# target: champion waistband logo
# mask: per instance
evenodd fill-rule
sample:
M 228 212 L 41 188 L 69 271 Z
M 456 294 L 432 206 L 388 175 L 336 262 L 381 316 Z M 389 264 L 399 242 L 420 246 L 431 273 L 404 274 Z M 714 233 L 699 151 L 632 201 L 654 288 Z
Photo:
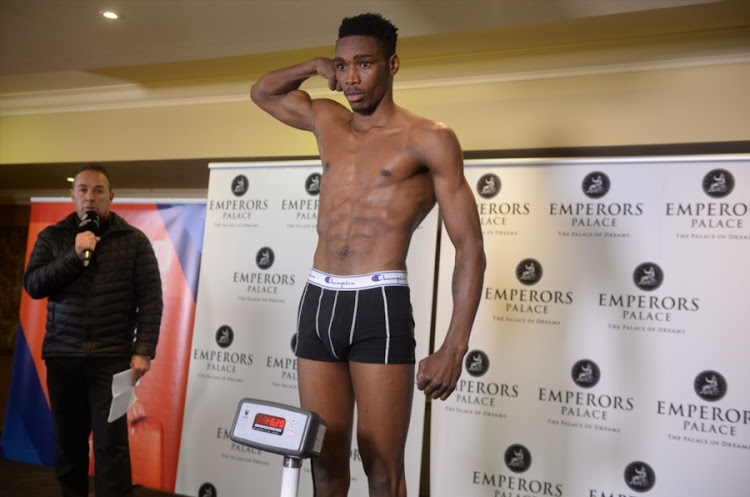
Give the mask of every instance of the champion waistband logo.
M 356 283 L 352 281 L 346 279 L 336 278 L 330 276 L 326 276 L 324 279 L 325 283 L 332 285 L 347 286 L 355 285 Z
M 406 278 L 400 274 L 394 276 L 387 274 L 377 274 L 372 276 L 372 281 L 376 282 L 385 281 L 389 281 L 405 282 Z

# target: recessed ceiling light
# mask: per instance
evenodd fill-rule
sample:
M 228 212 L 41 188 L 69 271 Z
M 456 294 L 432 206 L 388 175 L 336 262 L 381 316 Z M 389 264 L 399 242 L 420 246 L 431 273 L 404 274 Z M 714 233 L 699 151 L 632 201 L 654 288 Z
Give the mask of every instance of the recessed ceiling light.
M 100 14 L 104 17 L 111 20 L 115 20 L 120 19 L 121 16 L 117 13 L 113 11 L 101 11 Z

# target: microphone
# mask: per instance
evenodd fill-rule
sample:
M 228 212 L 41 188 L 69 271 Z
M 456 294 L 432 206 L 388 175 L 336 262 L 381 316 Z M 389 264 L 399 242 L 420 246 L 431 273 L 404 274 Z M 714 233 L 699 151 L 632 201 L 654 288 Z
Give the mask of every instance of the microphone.
M 95 211 L 86 211 L 83 215 L 78 226 L 78 233 L 89 231 L 97 235 L 100 227 L 100 223 L 98 215 Z M 83 256 L 83 266 L 85 267 L 89 266 L 92 256 L 92 250 L 85 250 Z

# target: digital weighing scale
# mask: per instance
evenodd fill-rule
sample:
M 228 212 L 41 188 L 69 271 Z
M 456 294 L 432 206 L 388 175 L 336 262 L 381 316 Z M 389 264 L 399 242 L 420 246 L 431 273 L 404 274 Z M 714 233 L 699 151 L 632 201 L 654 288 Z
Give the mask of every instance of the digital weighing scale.
M 300 470 L 303 458 L 320 455 L 327 424 L 314 412 L 277 403 L 253 399 L 242 399 L 239 404 L 230 433 L 230 439 L 237 443 L 284 456 L 282 480 L 281 497 L 295 497 L 298 491 Z

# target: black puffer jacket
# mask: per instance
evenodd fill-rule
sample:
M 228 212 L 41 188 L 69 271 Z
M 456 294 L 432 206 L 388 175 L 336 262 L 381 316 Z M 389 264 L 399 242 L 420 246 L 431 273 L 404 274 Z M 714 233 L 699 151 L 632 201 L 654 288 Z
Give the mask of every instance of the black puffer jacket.
M 47 298 L 47 321 L 42 353 L 42 358 L 59 357 L 130 357 L 133 353 L 154 357 L 158 340 L 163 306 L 160 274 L 157 260 L 150 242 L 144 233 L 130 225 L 120 216 L 111 212 L 100 231 L 101 241 L 97 243 L 90 265 L 84 268 L 74 251 L 75 238 L 78 231 L 78 217 L 74 212 L 55 225 L 46 228 L 40 233 L 32 251 L 23 279 L 25 289 L 33 299 Z

